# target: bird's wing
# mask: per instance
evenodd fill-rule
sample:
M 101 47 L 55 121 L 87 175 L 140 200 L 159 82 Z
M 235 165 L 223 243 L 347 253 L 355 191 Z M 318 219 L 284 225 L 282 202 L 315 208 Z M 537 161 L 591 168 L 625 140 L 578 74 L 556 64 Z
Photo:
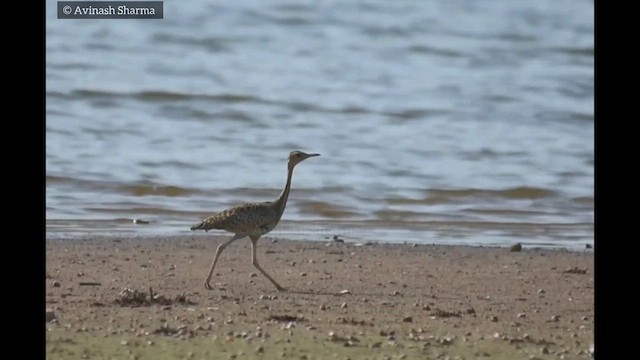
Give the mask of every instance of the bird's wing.
M 207 218 L 200 224 L 193 227 L 192 230 L 197 230 L 222 229 L 230 232 L 239 233 L 250 235 L 250 234 L 259 233 L 263 234 L 273 229 L 278 221 L 277 216 L 277 212 L 269 206 L 272 203 L 247 203 L 230 208 Z

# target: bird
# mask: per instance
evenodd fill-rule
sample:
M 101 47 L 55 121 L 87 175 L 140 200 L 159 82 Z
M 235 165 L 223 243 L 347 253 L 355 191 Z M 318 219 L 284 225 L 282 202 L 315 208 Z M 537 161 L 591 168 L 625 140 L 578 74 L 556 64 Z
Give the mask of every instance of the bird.
M 276 200 L 267 202 L 245 203 L 225 210 L 208 217 L 198 224 L 191 227 L 191 231 L 218 229 L 234 233 L 233 237 L 218 246 L 209 272 L 205 282 L 205 288 L 211 290 L 210 280 L 220 255 L 225 248 L 236 240 L 246 237 L 250 238 L 252 245 L 251 263 L 280 291 L 287 291 L 277 282 L 259 265 L 256 255 L 257 242 L 259 238 L 273 230 L 279 222 L 285 210 L 291 186 L 293 170 L 297 164 L 309 158 L 319 156 L 317 153 L 308 154 L 301 151 L 293 151 L 289 153 L 287 178 L 285 186 Z

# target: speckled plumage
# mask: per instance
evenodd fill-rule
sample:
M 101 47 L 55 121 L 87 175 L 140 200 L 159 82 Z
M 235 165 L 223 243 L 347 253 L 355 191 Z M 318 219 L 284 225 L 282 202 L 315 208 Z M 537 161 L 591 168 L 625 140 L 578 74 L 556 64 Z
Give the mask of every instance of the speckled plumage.
M 198 224 L 191 227 L 191 230 L 205 230 L 218 229 L 228 231 L 235 234 L 232 238 L 218 246 L 214 259 L 205 283 L 205 288 L 211 289 L 210 280 L 219 257 L 224 248 L 234 241 L 248 236 L 252 242 L 252 264 L 281 291 L 286 290 L 258 265 L 256 254 L 257 240 L 263 235 L 271 231 L 275 228 L 283 214 L 290 191 L 293 169 L 300 162 L 310 157 L 319 156 L 319 154 L 308 154 L 298 151 L 294 151 L 289 154 L 288 165 L 287 182 L 279 197 L 274 202 L 247 203 L 233 207 L 208 217 Z
M 219 229 L 228 231 L 234 233 L 244 234 L 248 236 L 261 236 L 269 232 L 275 228 L 280 219 L 278 215 L 278 210 L 275 202 L 264 202 L 262 203 L 247 203 L 236 206 L 213 215 L 205 219 L 199 224 L 192 227 L 191 230 L 202 230 Z

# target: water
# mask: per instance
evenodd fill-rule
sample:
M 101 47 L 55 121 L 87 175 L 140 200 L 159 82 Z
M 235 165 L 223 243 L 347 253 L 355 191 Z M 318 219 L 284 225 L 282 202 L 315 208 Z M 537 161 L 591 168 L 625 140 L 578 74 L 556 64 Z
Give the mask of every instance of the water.
M 505 246 L 517 242 L 532 246 L 578 248 L 593 243 L 594 199 L 594 9 L 592 1 L 555 2 L 456 1 L 440 2 L 400 1 L 251 1 L 223 2 L 195 1 L 165 1 L 164 20 L 56 20 L 54 1 L 47 1 L 46 46 L 46 221 L 49 237 L 91 233 L 184 234 L 204 216 L 244 201 L 266 201 L 275 198 L 286 180 L 286 157 L 292 149 L 323 154 L 297 166 L 285 218 L 271 236 L 315 241 L 338 234 L 348 240 Z

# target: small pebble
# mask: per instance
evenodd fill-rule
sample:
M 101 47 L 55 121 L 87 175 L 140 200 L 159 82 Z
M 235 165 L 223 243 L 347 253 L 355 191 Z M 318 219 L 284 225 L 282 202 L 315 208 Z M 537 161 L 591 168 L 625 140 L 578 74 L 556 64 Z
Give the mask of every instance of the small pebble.
M 450 345 L 453 341 L 451 337 L 446 337 L 440 340 L 440 342 L 441 344 L 446 345 Z
M 510 251 L 513 252 L 520 252 L 522 249 L 522 244 L 520 243 L 516 243 L 510 247 Z

